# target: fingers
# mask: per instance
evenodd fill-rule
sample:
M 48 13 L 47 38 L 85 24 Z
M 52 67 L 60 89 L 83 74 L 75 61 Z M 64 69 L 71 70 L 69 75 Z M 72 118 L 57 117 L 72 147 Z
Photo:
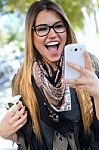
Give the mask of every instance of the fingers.
M 14 117 L 9 119 L 8 124 L 7 122 L 8 125 L 6 126 L 9 126 L 10 134 L 17 132 L 20 128 L 24 126 L 27 121 L 27 111 L 25 111 L 23 115 L 15 121 L 14 122 Z
M 80 66 L 70 62 L 67 62 L 67 65 L 81 74 L 83 74 L 84 70 L 84 68 Z
M 19 101 L 19 103 L 15 105 L 12 106 L 8 111 L 9 116 L 11 117 L 15 116 L 15 115 L 23 106 L 22 102 Z
M 8 125 L 11 126 L 13 132 L 15 132 L 26 123 L 27 119 L 27 111 L 25 111 L 25 106 L 22 105 L 22 102 L 19 102 L 18 104 L 14 106 L 11 110 L 8 111 L 6 118 L 8 121 Z
M 26 124 L 27 120 L 27 112 L 25 112 L 25 114 L 17 121 L 16 126 L 16 132 L 18 130 Z
M 76 85 L 78 84 L 74 84 L 72 85 L 71 86 L 71 87 L 77 89 L 75 90 L 85 89 L 85 85 L 84 84 L 80 84 Z
M 89 70 L 93 70 L 92 63 L 92 61 L 90 57 L 88 52 L 86 51 L 84 51 L 84 55 L 85 63 L 85 68 Z
M 81 79 L 82 78 L 78 78 L 76 79 L 72 79 L 62 80 L 62 83 L 65 84 L 66 84 L 73 87 L 73 86 L 80 85 L 85 85 L 87 82 L 86 81 Z
M 25 106 L 24 106 L 19 109 L 21 110 L 17 110 L 15 114 L 12 118 L 12 122 L 16 121 L 24 115 L 25 111 Z
M 23 116 L 18 119 L 18 120 L 14 122 L 13 126 L 14 132 L 15 132 L 25 125 L 25 124 L 27 121 L 27 112 L 25 112 Z

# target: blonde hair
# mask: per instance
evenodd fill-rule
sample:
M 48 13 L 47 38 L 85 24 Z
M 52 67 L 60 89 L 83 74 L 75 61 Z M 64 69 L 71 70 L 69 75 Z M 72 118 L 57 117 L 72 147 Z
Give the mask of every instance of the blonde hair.
M 33 129 L 35 129 L 35 133 L 38 138 L 42 137 L 41 136 L 40 120 L 39 109 L 38 103 L 36 97 L 31 80 L 32 72 L 33 61 L 36 54 L 36 51 L 33 45 L 33 39 L 32 30 L 31 32 L 32 27 L 35 23 L 35 22 L 37 15 L 41 10 L 46 9 L 50 9 L 56 11 L 68 25 L 67 30 L 67 40 L 66 44 L 73 43 L 77 43 L 76 37 L 74 32 L 65 14 L 61 8 L 56 4 L 54 2 L 48 1 L 37 1 L 32 4 L 28 11 L 26 19 L 25 28 L 26 33 L 25 34 L 25 54 L 23 64 L 22 66 L 15 77 L 14 82 L 13 80 L 12 93 L 13 95 L 20 94 L 21 94 L 22 97 L 26 106 L 28 107 L 31 115 L 33 125 Z M 88 114 L 93 112 L 84 111 L 85 105 L 86 105 L 84 101 L 78 101 L 81 103 L 82 115 L 83 116 L 90 115 Z M 86 118 L 87 119 L 83 119 L 83 123 L 86 125 L 83 127 L 88 128 L 90 127 L 85 124 L 90 124 L 91 121 Z M 92 106 L 90 103 L 92 102 L 90 101 L 88 101 L 89 109 L 90 110 Z

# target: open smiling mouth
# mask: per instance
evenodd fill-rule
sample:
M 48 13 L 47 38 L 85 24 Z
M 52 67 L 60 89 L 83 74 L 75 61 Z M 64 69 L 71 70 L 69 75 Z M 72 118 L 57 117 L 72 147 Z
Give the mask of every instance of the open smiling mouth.
M 58 48 L 59 48 L 59 44 L 61 43 L 58 42 L 49 42 L 51 43 L 47 43 L 45 46 L 49 51 L 53 53 L 53 52 L 57 52 Z

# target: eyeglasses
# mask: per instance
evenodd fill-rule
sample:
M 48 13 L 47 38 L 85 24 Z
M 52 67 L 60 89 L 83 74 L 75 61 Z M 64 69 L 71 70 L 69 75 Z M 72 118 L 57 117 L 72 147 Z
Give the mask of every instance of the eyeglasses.
M 63 21 L 60 21 L 56 22 L 54 25 L 50 26 L 46 25 L 48 24 L 42 24 L 32 27 L 32 28 L 39 37 L 42 37 L 48 35 L 49 31 L 50 33 L 51 28 L 57 33 L 62 33 L 66 31 L 66 25 Z

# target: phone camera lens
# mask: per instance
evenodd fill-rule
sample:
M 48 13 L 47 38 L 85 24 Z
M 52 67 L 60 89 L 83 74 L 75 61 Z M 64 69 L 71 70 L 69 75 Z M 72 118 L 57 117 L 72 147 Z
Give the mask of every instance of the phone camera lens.
M 77 48 L 75 48 L 75 51 L 77 51 Z

